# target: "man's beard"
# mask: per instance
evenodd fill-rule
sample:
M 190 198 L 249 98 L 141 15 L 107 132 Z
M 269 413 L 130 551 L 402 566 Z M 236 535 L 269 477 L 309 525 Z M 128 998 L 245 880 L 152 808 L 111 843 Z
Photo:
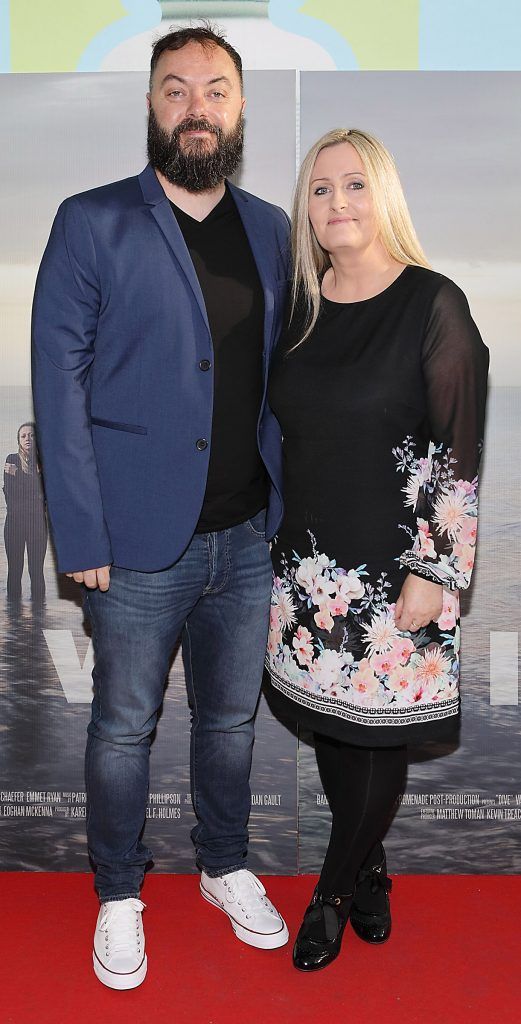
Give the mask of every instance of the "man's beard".
M 201 118 L 186 118 L 170 132 L 160 126 L 151 108 L 149 114 L 147 143 L 149 162 L 171 183 L 193 193 L 208 191 L 214 189 L 227 177 L 232 176 L 241 161 L 243 146 L 243 121 L 242 113 L 234 129 L 225 134 L 222 129 Z M 195 137 L 184 142 L 184 148 L 181 148 L 181 135 L 184 131 L 206 130 L 216 136 L 216 143 L 212 150 L 208 150 L 208 139 Z

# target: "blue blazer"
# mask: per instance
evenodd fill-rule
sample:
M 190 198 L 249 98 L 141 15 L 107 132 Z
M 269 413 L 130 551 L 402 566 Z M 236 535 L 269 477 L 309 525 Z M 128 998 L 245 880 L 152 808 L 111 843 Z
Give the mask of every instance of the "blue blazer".
M 149 164 L 141 174 L 67 199 L 58 210 L 37 278 L 33 309 L 33 393 L 46 496 L 60 572 L 69 572 L 111 564 L 142 571 L 157 571 L 174 563 L 188 546 L 199 518 L 206 487 L 212 423 L 213 371 L 200 372 L 199 361 L 212 358 L 212 343 L 204 301 L 193 264 L 163 188 Z M 268 539 L 276 532 L 281 515 L 281 431 L 266 402 L 268 363 L 280 329 L 288 282 L 289 220 L 282 210 L 230 185 L 255 259 L 264 293 L 264 392 L 258 426 L 258 445 L 271 482 L 266 531 Z M 208 439 L 205 450 L 196 442 Z

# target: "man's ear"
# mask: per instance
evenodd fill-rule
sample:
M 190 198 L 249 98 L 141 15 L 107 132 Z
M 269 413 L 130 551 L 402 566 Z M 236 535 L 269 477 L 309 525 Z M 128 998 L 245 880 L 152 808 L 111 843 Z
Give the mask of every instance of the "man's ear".
M 151 107 L 151 95 L 149 91 L 146 95 L 147 110 L 150 111 Z
M 244 97 L 242 98 L 241 109 L 241 114 L 245 113 L 244 112 L 245 107 L 246 103 L 246 98 Z

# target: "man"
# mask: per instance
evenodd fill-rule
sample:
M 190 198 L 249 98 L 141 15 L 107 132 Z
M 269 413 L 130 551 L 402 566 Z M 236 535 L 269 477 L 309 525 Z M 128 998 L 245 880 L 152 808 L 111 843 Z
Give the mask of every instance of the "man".
M 232 186 L 226 179 L 238 166 L 242 148 L 242 79 L 240 55 L 220 36 L 204 27 L 168 33 L 153 48 L 149 95 L 148 166 L 140 175 L 67 199 L 59 209 L 38 276 L 33 313 L 33 372 L 35 404 L 47 499 L 60 569 L 83 585 L 95 644 L 94 694 L 86 757 L 89 852 L 96 869 L 96 887 L 101 903 L 94 941 L 94 973 L 107 986 L 123 990 L 142 983 L 147 967 L 139 894 L 150 852 L 141 840 L 147 800 L 150 738 L 156 723 L 172 650 L 181 631 L 192 721 L 191 749 L 192 799 L 198 822 L 192 833 L 204 898 L 227 913 L 237 938 L 260 948 L 274 948 L 288 941 L 287 927 L 246 865 L 253 728 L 267 634 L 271 572 L 267 542 L 280 523 L 280 433 L 265 401 L 268 361 L 279 331 L 287 282 L 288 218 L 280 210 Z

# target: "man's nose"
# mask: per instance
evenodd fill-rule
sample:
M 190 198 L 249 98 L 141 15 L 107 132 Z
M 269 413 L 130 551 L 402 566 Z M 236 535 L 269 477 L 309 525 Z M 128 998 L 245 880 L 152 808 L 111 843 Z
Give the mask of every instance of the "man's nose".
M 190 93 L 187 111 L 187 114 L 193 117 L 200 117 L 201 115 L 206 113 L 206 103 L 204 93 L 202 90 L 195 90 Z

